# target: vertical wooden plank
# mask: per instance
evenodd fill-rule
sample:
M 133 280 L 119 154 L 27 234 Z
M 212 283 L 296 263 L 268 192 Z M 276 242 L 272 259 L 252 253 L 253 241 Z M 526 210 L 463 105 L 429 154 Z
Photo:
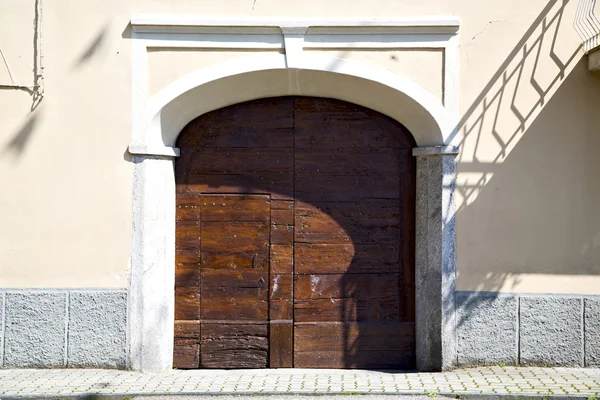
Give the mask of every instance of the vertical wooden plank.
M 400 267 L 400 277 L 399 281 L 400 299 L 400 321 L 407 322 L 415 322 L 415 223 L 416 195 L 416 158 L 412 156 L 412 149 L 396 149 L 400 171 L 400 219 L 399 223 L 401 235 L 399 259 Z
M 293 367 L 293 325 L 292 321 L 281 322 L 277 321 L 270 321 L 269 339 L 270 341 L 269 364 L 269 368 L 289 368 Z
M 270 291 L 269 298 L 270 306 L 269 353 L 269 367 L 274 368 L 293 368 L 293 310 L 291 306 L 293 302 L 293 289 L 294 251 L 293 246 L 294 224 L 294 201 L 273 200 L 271 211 L 271 237 L 272 243 L 270 261 Z

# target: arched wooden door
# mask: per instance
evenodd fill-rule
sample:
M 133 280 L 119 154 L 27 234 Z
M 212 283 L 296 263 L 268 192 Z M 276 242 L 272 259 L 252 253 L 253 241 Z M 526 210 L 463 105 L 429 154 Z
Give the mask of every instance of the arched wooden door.
M 415 162 L 411 154 L 414 139 L 403 126 L 385 116 L 356 105 L 330 99 L 299 97 L 278 97 L 242 103 L 202 115 L 186 126 L 176 142 L 182 153 L 176 164 L 177 204 L 174 368 L 248 368 L 281 367 L 347 368 L 414 368 L 415 358 L 414 317 L 414 260 Z

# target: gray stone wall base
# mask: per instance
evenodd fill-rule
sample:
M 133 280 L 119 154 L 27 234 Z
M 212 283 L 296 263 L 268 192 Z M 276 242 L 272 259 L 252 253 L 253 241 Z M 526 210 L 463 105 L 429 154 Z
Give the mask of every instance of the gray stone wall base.
M 4 367 L 27 367 L 31 368 L 40 367 L 61 367 L 65 365 L 66 310 L 67 302 L 67 293 L 23 293 L 6 293 L 4 349 Z
M 513 364 L 532 366 L 600 367 L 600 296 L 514 294 L 487 292 L 460 292 L 456 294 L 457 302 L 457 324 L 458 362 L 459 366 Z
M 518 299 L 514 297 L 499 297 L 492 295 L 479 295 L 468 292 L 457 292 L 457 318 L 458 364 L 465 366 L 482 364 L 491 365 L 497 365 L 503 363 L 507 365 L 518 365 Z
M 79 292 L 70 294 L 69 309 L 69 317 L 67 357 L 67 366 L 74 367 L 123 368 L 127 367 L 126 346 L 126 329 L 127 301 L 126 292 Z
M 583 299 L 579 298 L 545 297 L 522 297 L 520 301 L 520 363 L 524 365 L 567 366 L 583 366 L 583 323 L 582 319 Z
M 600 298 L 589 299 L 589 298 L 584 300 L 584 336 L 585 346 L 584 350 L 585 354 L 585 367 L 600 367 Z
M 0 336 L 1 360 L 0 365 L 5 368 L 53 368 L 76 367 L 101 368 L 127 368 L 127 292 L 110 290 L 78 291 L 57 290 L 53 291 L 35 290 L 0 291 L 0 319 L 5 322 Z

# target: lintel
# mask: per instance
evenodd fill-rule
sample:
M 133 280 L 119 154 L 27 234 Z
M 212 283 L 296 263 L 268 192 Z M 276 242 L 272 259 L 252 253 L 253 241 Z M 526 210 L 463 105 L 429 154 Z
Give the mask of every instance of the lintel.
M 455 17 L 382 18 L 309 18 L 305 19 L 272 17 L 215 16 L 192 15 L 133 14 L 131 18 L 131 23 L 134 33 L 155 33 L 169 31 L 177 31 L 177 28 L 189 30 L 195 28 L 303 28 L 307 29 L 313 27 L 350 28 L 387 28 L 392 33 L 397 33 L 398 29 L 421 32 L 424 30 L 431 33 L 454 34 L 458 32 L 460 21 Z

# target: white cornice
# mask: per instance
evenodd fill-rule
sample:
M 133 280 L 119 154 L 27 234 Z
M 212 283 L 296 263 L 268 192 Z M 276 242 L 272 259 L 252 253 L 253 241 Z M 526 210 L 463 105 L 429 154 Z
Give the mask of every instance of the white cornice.
M 134 14 L 131 18 L 131 23 L 134 33 L 144 33 L 194 31 L 195 29 L 210 28 L 309 28 L 353 28 L 357 29 L 366 28 L 370 30 L 378 28 L 386 28 L 393 31 L 401 30 L 436 33 L 452 34 L 457 32 L 460 24 L 458 19 L 454 17 L 387 18 L 307 18 L 303 19 L 272 17 L 213 16 L 193 15 L 172 15 Z

